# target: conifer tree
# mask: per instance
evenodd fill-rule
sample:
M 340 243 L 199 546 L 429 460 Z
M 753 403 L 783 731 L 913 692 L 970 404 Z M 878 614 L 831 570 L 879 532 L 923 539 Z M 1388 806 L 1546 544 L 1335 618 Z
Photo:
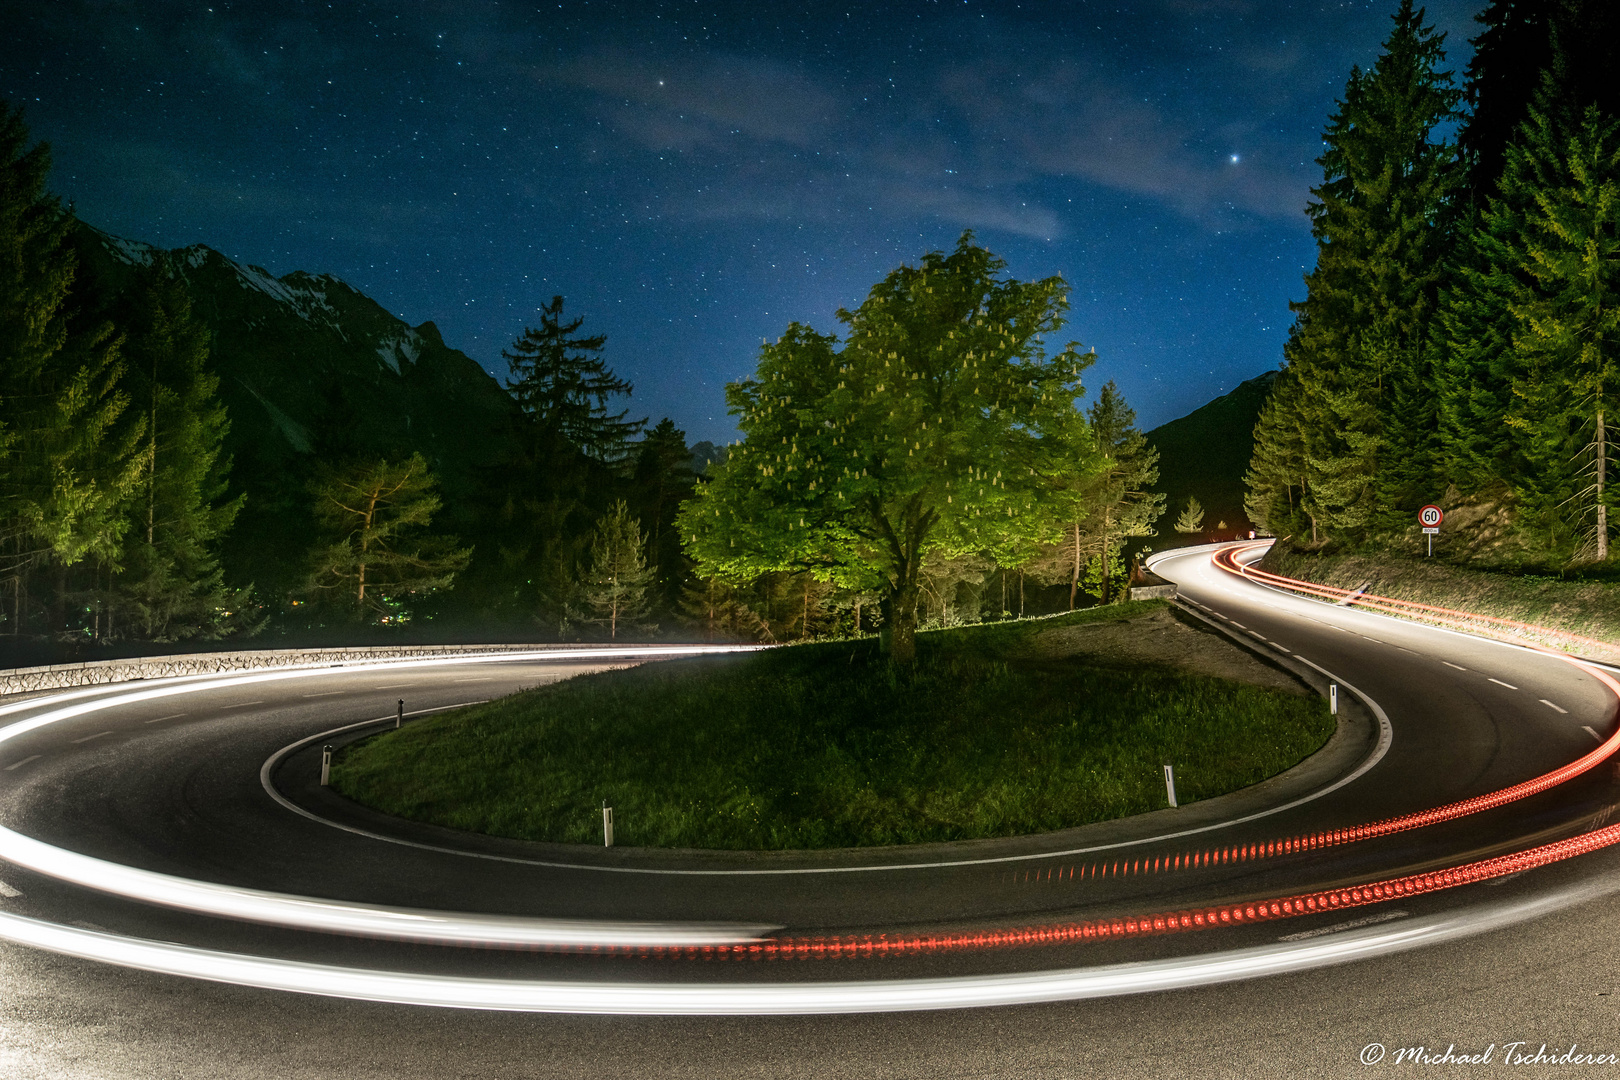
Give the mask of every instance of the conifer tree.
M 1155 536 L 1154 523 L 1164 512 L 1166 496 L 1149 490 L 1159 480 L 1158 452 L 1135 426 L 1135 414 L 1112 381 L 1105 384 L 1088 412 L 1092 434 L 1105 463 L 1096 477 L 1090 499 L 1091 513 L 1086 529 L 1091 553 L 1088 564 L 1095 559 L 1098 569 L 1094 595 L 1102 604 L 1124 599 L 1115 566 L 1123 567 L 1122 544 L 1127 538 Z
M 410 613 L 401 606 L 408 596 L 448 588 L 470 559 L 471 550 L 457 548 L 455 537 L 434 536 L 427 531 L 441 503 L 436 493 L 437 482 L 420 453 L 400 461 L 358 461 L 342 467 L 323 466 L 311 486 L 315 516 L 326 537 L 311 553 L 310 593 L 326 598 L 334 607 L 363 620 L 390 622 L 405 621 Z
M 717 576 L 692 578 L 683 590 L 681 608 L 684 621 L 707 641 L 724 640 L 742 641 L 760 639 L 763 628 L 759 615 L 748 605 L 744 588 Z
M 577 336 L 584 317 L 563 321 L 563 297 L 557 296 L 542 308 L 539 328 L 527 328 L 504 354 L 513 373 L 506 384 L 525 413 L 530 416 L 543 436 L 559 436 L 594 460 L 616 463 L 625 456 L 628 441 L 641 430 L 646 421 L 626 421 L 627 410 L 609 414 L 606 404 L 610 399 L 631 394 L 633 385 L 613 374 L 600 355 L 606 343 L 605 335 Z
M 142 291 L 128 325 L 125 385 L 134 409 L 144 413 L 146 428 L 140 450 L 141 474 L 134 500 L 124 568 L 114 584 L 131 635 L 162 642 L 200 636 L 210 638 L 252 627 L 250 589 L 227 588 L 217 555 L 217 545 L 234 520 L 246 497 L 224 498 L 230 462 L 222 448 L 229 424 L 217 395 L 218 379 L 208 371 L 209 334 L 192 316 L 190 299 L 177 282 L 155 279 Z
M 1190 496 L 1182 512 L 1178 517 L 1174 526 L 1176 532 L 1184 534 L 1196 534 L 1202 531 L 1205 511 L 1200 502 L 1195 496 Z
M 28 147 L 28 133 L 20 112 L 0 101 L 0 435 L 4 467 L 0 472 L 0 566 L 11 581 L 11 632 L 19 633 L 27 619 L 27 572 L 49 562 L 58 571 L 50 630 L 62 630 L 61 604 L 66 569 L 90 558 L 116 566 L 127 525 L 125 510 L 139 476 L 138 444 L 144 427 L 140 414 L 127 414 L 128 398 L 119 388 L 121 340 L 108 323 L 74 318 L 70 296 L 77 264 L 68 243 L 72 218 L 45 189 L 50 154 L 44 143 Z
M 1487 214 L 1487 227 L 1517 259 L 1509 269 L 1515 288 L 1504 298 L 1512 320 L 1510 402 L 1505 415 L 1526 468 L 1510 479 L 1526 515 L 1555 545 L 1567 537 L 1573 557 L 1605 561 L 1609 558 L 1615 467 L 1612 431 L 1620 408 L 1620 124 L 1592 104 L 1566 128 L 1553 117 L 1534 108 L 1519 141 L 1509 147 L 1499 198 Z
M 692 467 L 692 454 L 686 445 L 685 434 L 666 417 L 649 431 L 637 446 L 632 491 L 639 517 L 645 528 L 648 563 L 655 575 L 650 601 L 657 613 L 672 612 L 678 607 L 682 589 L 691 564 L 683 549 L 675 519 L 681 504 L 691 493 L 696 482 Z
M 1312 521 L 1342 537 L 1361 538 L 1389 522 L 1389 511 L 1428 493 L 1432 482 L 1436 419 L 1426 338 L 1450 237 L 1449 208 L 1460 180 L 1453 147 L 1432 140 L 1436 127 L 1455 118 L 1459 95 L 1448 72 L 1441 71 L 1443 37 L 1426 25 L 1409 0 L 1403 0 L 1383 52 L 1371 71 L 1352 70 L 1343 99 L 1324 134 L 1323 179 L 1308 210 L 1318 245 L 1318 264 L 1307 277 L 1307 298 L 1293 306 L 1298 318 L 1285 355 L 1298 388 L 1289 403 L 1298 413 L 1306 480 L 1301 498 Z
M 598 522 L 592 539 L 590 565 L 581 580 L 581 593 L 594 621 L 608 628 L 610 639 L 616 639 L 618 630 L 633 628 L 648 612 L 647 592 L 654 576 L 644 557 L 644 540 L 639 523 L 624 500 L 619 500 Z

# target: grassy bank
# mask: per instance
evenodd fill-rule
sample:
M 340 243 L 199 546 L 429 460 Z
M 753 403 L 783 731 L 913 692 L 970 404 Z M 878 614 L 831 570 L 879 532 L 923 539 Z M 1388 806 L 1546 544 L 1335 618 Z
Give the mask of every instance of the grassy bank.
M 389 813 L 463 830 L 534 840 L 600 844 L 600 804 L 614 806 L 617 844 L 729 849 L 822 848 L 996 837 L 1047 831 L 1163 807 L 1162 763 L 1175 763 L 1182 802 L 1203 799 L 1257 782 L 1292 765 L 1319 747 L 1334 729 L 1323 702 L 1313 697 L 1149 666 L 1053 658 L 1032 647 L 1037 632 L 1064 624 L 1112 621 L 1163 609 L 1152 602 L 1046 619 L 919 634 L 919 661 L 909 669 L 893 667 L 872 640 L 787 647 L 749 655 L 669 661 L 574 679 L 410 725 L 350 747 L 334 764 L 332 783 L 340 793 Z
M 1287 576 L 1348 589 L 1362 588 L 1379 595 L 1528 623 L 1614 644 L 1605 653 L 1581 646 L 1574 650 L 1607 661 L 1620 661 L 1620 584 L 1587 580 L 1567 580 L 1554 576 L 1465 568 L 1437 559 L 1383 553 L 1311 554 L 1276 546 L 1261 563 L 1262 568 Z M 1541 643 L 1569 649 L 1570 642 L 1548 635 Z

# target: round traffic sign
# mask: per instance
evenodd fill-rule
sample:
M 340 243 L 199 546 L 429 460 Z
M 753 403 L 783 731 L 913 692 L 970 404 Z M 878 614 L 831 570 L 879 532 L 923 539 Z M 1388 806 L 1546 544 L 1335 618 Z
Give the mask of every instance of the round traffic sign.
M 1429 504 L 1421 508 L 1419 512 L 1419 518 L 1421 525 L 1427 528 L 1431 528 L 1439 526 L 1443 520 L 1444 515 L 1442 510 L 1437 505 Z

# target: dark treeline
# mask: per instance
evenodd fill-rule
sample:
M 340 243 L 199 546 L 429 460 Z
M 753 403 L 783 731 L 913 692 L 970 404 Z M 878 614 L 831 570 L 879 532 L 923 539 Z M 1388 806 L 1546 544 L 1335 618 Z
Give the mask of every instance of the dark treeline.
M 48 148 L 31 144 L 20 112 L 0 107 L 0 644 L 11 662 L 43 662 L 148 650 L 178 642 L 252 642 L 255 647 L 406 640 L 543 640 L 667 636 L 775 641 L 874 630 L 890 622 L 948 624 L 1122 600 L 1130 574 L 1128 545 L 1155 532 L 1157 457 L 1112 383 L 1086 412 L 1075 405 L 1083 359 L 1066 351 L 1076 376 L 1022 408 L 1009 397 L 1001 435 L 946 465 L 922 462 L 944 415 L 925 389 L 894 381 L 875 399 L 915 414 L 904 424 L 875 419 L 870 445 L 909 441 L 924 451 L 885 482 L 941 503 L 923 515 L 930 523 L 972 506 L 982 522 L 951 540 L 928 524 L 908 550 L 900 607 L 872 574 L 832 573 L 817 559 L 704 560 L 698 530 L 681 526 L 713 481 L 742 477 L 723 447 L 689 443 L 677 425 L 632 417 L 629 385 L 608 367 L 606 341 L 554 297 L 504 353 L 511 369 L 504 386 L 444 343 L 430 322 L 412 329 L 336 279 L 295 273 L 279 279 L 199 246 L 165 253 L 85 226 L 47 190 Z M 975 331 L 978 353 L 954 346 L 912 376 L 960 382 L 1000 355 L 1015 398 L 1041 366 L 1040 335 L 1061 325 L 1061 279 L 1050 280 L 1026 325 L 1006 311 Z M 907 330 L 912 350 L 941 338 L 966 340 L 967 309 L 934 312 Z M 969 259 L 986 298 L 1033 286 L 995 279 L 1000 262 L 965 239 L 952 260 Z M 1040 478 L 1021 443 L 1041 414 L 1059 454 Z
M 1324 133 L 1323 178 L 1308 209 L 1319 252 L 1285 352 L 1286 364 L 1257 426 L 1248 503 L 1251 519 L 1302 547 L 1410 542 L 1418 507 L 1435 501 L 1482 528 L 1454 554 L 1488 562 L 1560 569 L 1609 561 L 1614 478 L 1612 433 L 1620 384 L 1615 362 L 1620 333 L 1620 107 L 1620 9 L 1605 0 L 1495 0 L 1481 16 L 1475 54 L 1460 85 L 1445 65 L 1443 40 L 1405 0 L 1376 65 L 1353 73 Z

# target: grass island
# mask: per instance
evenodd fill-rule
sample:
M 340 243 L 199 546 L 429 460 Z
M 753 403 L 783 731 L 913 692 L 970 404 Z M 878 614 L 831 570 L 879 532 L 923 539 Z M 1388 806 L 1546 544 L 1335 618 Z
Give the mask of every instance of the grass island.
M 1319 748 L 1335 728 L 1324 701 L 1218 636 L 1183 625 L 1163 601 L 1144 601 L 1043 618 L 920 633 L 913 665 L 895 665 L 873 639 L 815 642 L 749 654 L 661 661 L 571 679 L 392 729 L 343 749 L 334 761 L 332 787 L 355 801 L 393 815 L 462 830 L 537 841 L 600 844 L 602 802 L 615 807 L 616 844 L 652 847 L 748 850 L 829 848 L 990 838 L 1045 832 L 1164 807 L 1162 764 L 1174 763 L 1183 804 L 1235 790 L 1285 770 Z

